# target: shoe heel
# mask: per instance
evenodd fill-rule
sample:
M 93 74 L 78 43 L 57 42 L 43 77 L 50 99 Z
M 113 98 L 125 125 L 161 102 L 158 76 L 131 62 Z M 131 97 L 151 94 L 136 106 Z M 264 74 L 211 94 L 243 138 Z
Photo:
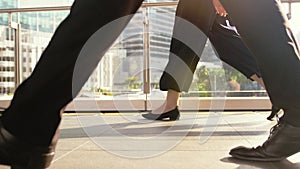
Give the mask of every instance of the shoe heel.
M 181 115 L 173 115 L 175 116 L 171 116 L 169 117 L 170 121 L 174 121 L 179 120 L 180 116 Z
M 179 120 L 180 116 L 180 114 L 177 108 L 177 107 L 168 114 L 169 116 L 170 121 L 174 121 Z

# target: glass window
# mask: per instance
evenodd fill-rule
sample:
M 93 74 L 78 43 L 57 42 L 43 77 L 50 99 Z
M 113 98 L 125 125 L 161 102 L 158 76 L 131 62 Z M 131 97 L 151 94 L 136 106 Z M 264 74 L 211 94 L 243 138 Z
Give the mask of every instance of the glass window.
M 19 7 L 25 8 L 28 7 L 41 7 L 58 6 L 68 6 L 72 4 L 74 0 L 41 0 L 43 1 L 39 0 L 19 0 Z M 7 0 L 9 1 L 11 0 Z

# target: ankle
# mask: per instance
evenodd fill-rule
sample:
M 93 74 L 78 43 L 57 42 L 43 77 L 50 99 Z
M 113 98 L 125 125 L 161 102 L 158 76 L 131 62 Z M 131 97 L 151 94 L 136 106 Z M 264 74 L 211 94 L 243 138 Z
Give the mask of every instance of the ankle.
M 164 109 L 166 110 L 164 111 L 169 111 L 174 109 L 179 106 L 176 104 L 171 104 L 169 105 L 167 104 Z

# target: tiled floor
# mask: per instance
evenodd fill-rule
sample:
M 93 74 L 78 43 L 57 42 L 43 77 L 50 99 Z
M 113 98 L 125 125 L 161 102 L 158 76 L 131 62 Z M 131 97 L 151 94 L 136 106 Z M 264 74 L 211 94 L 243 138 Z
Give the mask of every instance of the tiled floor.
M 280 162 L 272 163 L 253 162 L 243 161 L 231 158 L 228 153 L 230 149 L 238 145 L 253 146 L 259 145 L 267 139 L 270 128 L 276 123 L 265 120 L 269 112 L 252 112 L 192 113 L 182 113 L 181 120 L 174 122 L 155 122 L 143 119 L 140 114 L 136 113 L 108 114 L 94 114 L 64 115 L 63 121 L 61 127 L 61 135 L 57 149 L 57 152 L 50 169 L 296 169 L 300 168 L 300 153 Z

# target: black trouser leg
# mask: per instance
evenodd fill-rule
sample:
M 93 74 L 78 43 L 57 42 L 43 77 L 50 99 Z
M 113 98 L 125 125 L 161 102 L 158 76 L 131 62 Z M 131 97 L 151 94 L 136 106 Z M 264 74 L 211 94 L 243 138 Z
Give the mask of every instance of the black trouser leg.
M 237 32 L 232 28 L 227 25 L 230 20 L 230 16 L 225 18 L 219 15 L 217 15 L 216 19 L 209 34 L 209 39 L 215 50 L 219 58 L 224 62 L 231 66 L 237 70 L 249 79 L 251 79 L 251 76 L 256 75 L 261 78 L 261 76 L 256 60 L 251 52 L 244 43 Z
M 300 84 L 300 69 L 299 52 L 296 43 L 293 38 L 284 13 L 280 8 L 278 1 L 272 0 L 221 0 L 222 3 L 234 22 L 243 40 L 252 52 L 256 58 L 270 98 L 275 105 L 284 109 L 285 113 L 283 119 L 294 125 L 300 126 L 300 92 L 299 88 Z
M 201 55 L 204 49 L 207 38 L 208 37 L 215 49 L 217 54 L 221 60 L 232 66 L 249 78 L 255 74 L 261 76 L 257 66 L 256 61 L 237 33 L 233 30 L 222 26 L 226 26 L 226 18 L 216 15 L 213 5 L 211 0 L 192 1 L 190 0 L 180 0 L 177 8 L 174 29 L 174 34 L 171 43 L 169 61 L 160 81 L 160 86 L 161 90 L 165 90 L 172 89 L 178 91 L 188 91 L 192 81 L 194 72 Z M 199 29 L 197 31 L 193 31 L 191 24 L 195 26 Z
M 60 110 L 74 98 L 90 75 L 105 52 L 119 35 L 130 19 L 129 16 L 111 27 L 103 33 L 97 34 L 97 39 L 90 45 L 94 48 L 86 48 L 90 50 L 80 53 L 87 40 L 98 30 L 116 19 L 130 14 L 134 14 L 141 4 L 143 0 L 76 0 L 73 5 L 70 13 L 66 19 L 60 24 L 43 54 L 31 76 L 18 87 L 10 106 L 4 113 L 2 120 L 5 128 L 17 137 L 32 143 L 40 145 L 49 145 L 54 134 L 61 120 L 60 114 Z M 77 69 L 77 74 L 73 72 Z
M 191 84 L 193 78 L 193 74 L 195 70 L 206 43 L 209 30 L 214 20 L 215 12 L 211 0 L 180 0 L 177 8 L 175 22 L 171 44 L 170 50 L 169 61 L 162 76 L 160 80 L 160 89 L 165 90 L 172 89 L 179 92 L 184 91 L 188 91 Z

